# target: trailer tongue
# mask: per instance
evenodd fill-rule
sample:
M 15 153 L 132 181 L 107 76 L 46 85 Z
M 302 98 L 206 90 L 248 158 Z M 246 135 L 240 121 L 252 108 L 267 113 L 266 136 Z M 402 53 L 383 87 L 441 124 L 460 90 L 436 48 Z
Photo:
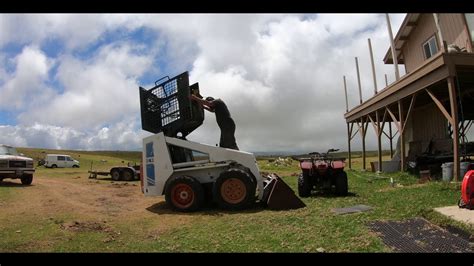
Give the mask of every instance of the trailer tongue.
M 275 174 L 262 176 L 258 168 L 255 156 L 251 153 L 203 144 L 187 140 L 186 136 L 201 125 L 204 119 L 204 110 L 197 104 L 189 99 L 191 92 L 199 95 L 199 87 L 198 83 L 189 86 L 188 72 L 185 72 L 173 78 L 160 79 L 156 82 L 154 87 L 148 90 L 140 87 L 140 97 L 142 128 L 155 134 L 143 139 L 143 166 L 141 172 L 142 191 L 147 196 L 154 196 L 165 195 L 166 202 L 174 209 L 180 211 L 194 211 L 199 209 L 207 202 L 216 202 L 221 208 L 236 210 L 247 208 L 257 201 L 272 210 L 284 210 L 305 207 L 304 203 L 298 198 L 290 187 L 279 177 Z

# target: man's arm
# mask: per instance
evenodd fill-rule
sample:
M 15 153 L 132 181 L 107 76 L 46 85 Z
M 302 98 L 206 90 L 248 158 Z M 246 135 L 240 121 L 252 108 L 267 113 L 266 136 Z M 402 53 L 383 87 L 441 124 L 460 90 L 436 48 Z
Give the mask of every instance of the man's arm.
M 191 100 L 193 100 L 197 102 L 205 109 L 209 111 L 213 112 L 213 103 L 209 102 L 198 97 L 193 94 L 190 95 Z

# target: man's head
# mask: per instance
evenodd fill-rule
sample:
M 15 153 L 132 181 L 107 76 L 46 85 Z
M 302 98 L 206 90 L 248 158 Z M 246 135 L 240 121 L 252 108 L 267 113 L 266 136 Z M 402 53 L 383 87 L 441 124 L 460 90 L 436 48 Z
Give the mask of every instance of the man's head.
M 205 100 L 211 102 L 215 100 L 214 98 L 209 96 L 208 98 L 207 96 Z

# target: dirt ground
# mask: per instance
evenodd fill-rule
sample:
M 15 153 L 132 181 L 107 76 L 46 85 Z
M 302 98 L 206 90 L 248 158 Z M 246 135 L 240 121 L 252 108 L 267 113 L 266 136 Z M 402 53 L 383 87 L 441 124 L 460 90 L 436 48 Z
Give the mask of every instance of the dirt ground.
M 5 187 L 10 190 L 9 195 L 6 199 L 0 201 L 0 207 L 2 211 L 0 215 L 0 230 L 16 230 L 17 234 L 15 238 L 21 238 L 21 232 L 25 233 L 24 225 L 19 231 L 13 227 L 17 220 L 28 221 L 33 227 L 36 220 L 44 224 L 49 220 L 57 224 L 51 234 L 59 233 L 61 234 L 87 232 L 103 232 L 106 236 L 102 242 L 107 243 L 120 237 L 121 225 L 128 224 L 134 224 L 138 227 L 130 229 L 138 232 L 137 237 L 153 238 L 165 231 L 187 223 L 192 219 L 188 215 L 172 212 L 166 205 L 163 197 L 145 197 L 142 193 L 140 187 L 140 181 L 114 181 L 109 178 L 89 179 L 87 174 L 67 174 L 62 177 L 49 177 L 45 174 L 36 174 L 31 186 L 23 186 L 19 179 L 6 179 L 0 183 L 0 187 Z M 52 243 L 43 243 L 36 242 L 32 251 L 49 251 Z M 10 247 L 0 247 L 0 251 L 9 251 Z M 140 228 L 138 224 L 148 221 L 146 225 Z

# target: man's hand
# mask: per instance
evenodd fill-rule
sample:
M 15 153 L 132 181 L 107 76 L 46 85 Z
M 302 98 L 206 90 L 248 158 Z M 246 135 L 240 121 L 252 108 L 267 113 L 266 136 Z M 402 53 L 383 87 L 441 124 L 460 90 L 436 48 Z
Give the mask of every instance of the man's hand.
M 193 94 L 192 93 L 189 97 L 190 100 L 198 101 L 200 99 L 198 97 Z

